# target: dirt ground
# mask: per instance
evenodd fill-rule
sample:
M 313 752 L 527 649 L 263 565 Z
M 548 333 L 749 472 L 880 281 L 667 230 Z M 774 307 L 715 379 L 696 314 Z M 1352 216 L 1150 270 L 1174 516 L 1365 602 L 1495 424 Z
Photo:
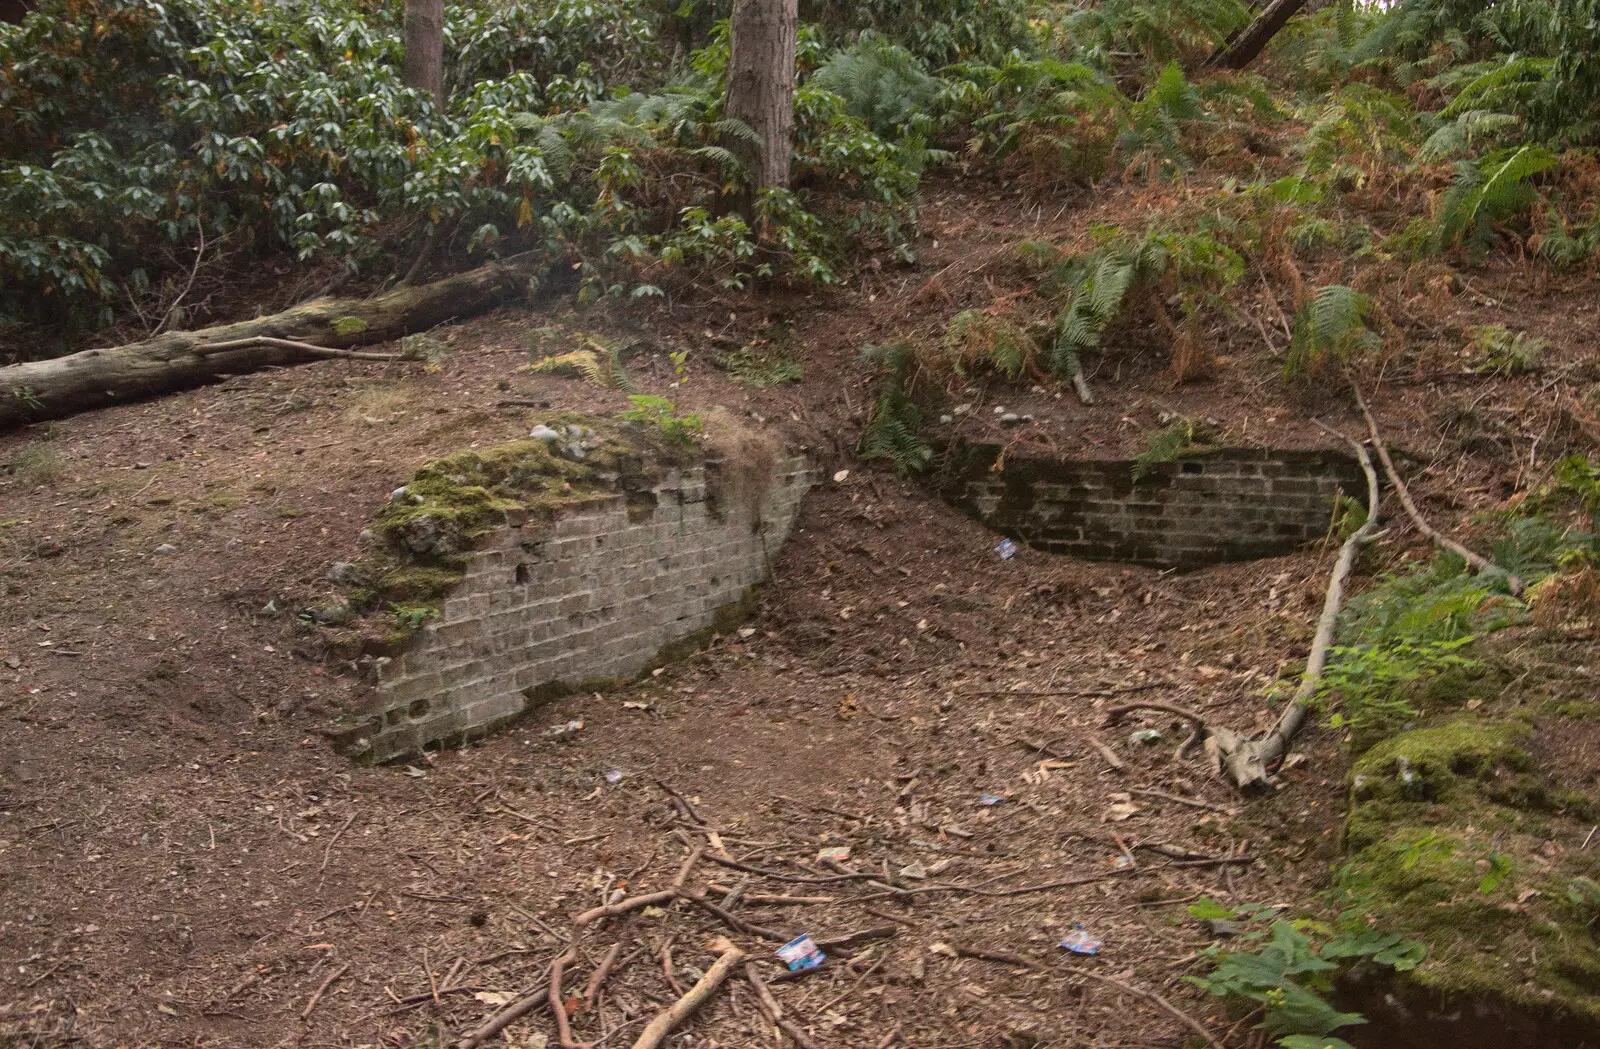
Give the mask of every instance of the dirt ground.
M 709 847 L 687 880 L 768 934 L 864 937 L 816 973 L 771 987 L 786 1014 L 818 1047 L 1177 1046 L 1194 1037 L 1174 1009 L 1230 1042 L 1247 1027 L 1182 979 L 1211 940 L 1183 906 L 1197 898 L 1307 904 L 1336 858 L 1344 767 L 1333 732 L 1313 731 L 1275 797 L 1245 802 L 1176 751 L 1185 731 L 1160 714 L 1105 727 L 1106 711 L 1128 696 L 1184 704 L 1240 729 L 1270 723 L 1264 688 L 1306 651 L 1332 551 L 1185 573 L 991 553 L 996 537 L 911 484 L 848 459 L 872 396 L 873 377 L 854 361 L 861 344 L 939 331 L 951 313 L 1016 291 L 1020 275 L 984 260 L 1026 236 L 1070 240 L 1086 226 L 1082 213 L 1024 222 L 1019 198 L 952 182 L 930 191 L 921 268 L 876 271 L 830 292 L 670 303 L 643 319 L 508 308 L 445 330 L 452 351 L 441 368 L 321 361 L 0 437 L 0 638 L 0 1046 L 429 1046 L 450 1044 L 543 980 L 579 912 L 669 884 L 692 846 Z M 504 734 L 415 766 L 364 768 L 334 756 L 321 734 L 350 685 L 318 663 L 292 612 L 325 592 L 327 566 L 350 556 L 368 516 L 427 456 L 514 439 L 552 410 L 618 411 L 623 394 L 521 373 L 531 329 L 553 324 L 643 330 L 648 344 L 628 365 L 637 385 L 693 408 L 722 407 L 776 427 L 842 478 L 814 490 L 749 628 L 628 690 L 559 700 Z M 1038 417 L 1028 439 L 1073 453 L 1129 454 L 1168 410 L 1208 415 L 1237 443 L 1324 444 L 1312 415 L 1358 432 L 1343 400 L 1284 392 L 1261 357 L 1224 352 L 1212 381 L 1174 389 L 1147 357 L 1130 351 L 1101 361 L 1093 407 L 1046 390 L 971 388 L 970 428 L 987 427 L 995 403 Z M 1559 389 L 1459 377 L 1395 382 L 1380 405 L 1430 511 L 1453 523 L 1514 493 L 1567 443 Z M 624 1046 L 712 964 L 711 938 L 730 934 L 770 980 L 781 972 L 772 942 L 681 901 L 608 921 L 589 934 L 566 979 L 576 1042 Z M 1511 269 L 1476 277 L 1474 294 L 1418 302 L 1423 331 L 1494 319 L 1549 335 L 1570 358 L 1595 307 L 1563 312 L 1560 288 L 1527 289 Z M 806 381 L 757 391 L 735 385 L 710 362 L 710 349 L 789 317 Z M 741 975 L 665 1044 L 739 1047 L 778 1044 Z M 558 1044 L 548 1010 L 536 1010 L 498 1036 L 520 1047 Z M 614 974 L 586 1001 L 583 987 L 612 944 L 622 945 Z M 1056 946 L 1079 926 L 1103 944 L 1093 957 Z M 1446 411 L 1470 396 L 1481 421 L 1465 436 Z M 817 861 L 830 845 L 851 848 L 846 875 Z M 558 741 L 546 729 L 575 718 L 584 729 Z M 1397 531 L 1385 556 L 1421 547 Z M 1257 338 L 1252 328 L 1222 334 L 1224 347 Z M 1158 743 L 1131 742 L 1135 728 L 1160 730 Z M 1463 456 L 1465 437 L 1487 441 L 1483 454 Z M 681 377 L 667 352 L 690 349 Z

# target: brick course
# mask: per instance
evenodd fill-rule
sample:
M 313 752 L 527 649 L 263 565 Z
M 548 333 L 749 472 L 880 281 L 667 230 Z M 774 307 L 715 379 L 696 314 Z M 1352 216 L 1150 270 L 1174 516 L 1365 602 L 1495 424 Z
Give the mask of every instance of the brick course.
M 654 665 L 665 647 L 709 629 L 764 581 L 815 477 L 806 460 L 797 457 L 780 461 L 759 509 L 711 498 L 718 463 L 704 463 L 668 473 L 647 492 L 633 491 L 575 501 L 547 521 L 509 513 L 507 525 L 480 540 L 461 582 L 444 599 L 439 617 L 422 626 L 405 652 L 378 667 L 378 694 L 358 723 L 339 734 L 340 749 L 364 760 L 388 761 L 409 756 L 432 744 L 450 745 L 501 726 L 525 712 L 538 694 L 600 679 L 627 679 Z
M 1328 529 L 1337 492 L 1360 498 L 1365 492 L 1364 476 L 1354 458 L 1333 451 L 1286 451 L 1263 448 L 1228 448 L 1160 464 L 1135 483 L 1132 462 L 1096 460 L 1065 461 L 1006 456 L 1003 471 L 992 470 L 1002 451 L 999 445 L 961 445 L 949 450 L 939 482 L 944 498 L 995 529 L 1040 550 L 1095 560 L 1111 560 L 1188 568 L 1209 564 L 1281 555 L 1322 537 Z

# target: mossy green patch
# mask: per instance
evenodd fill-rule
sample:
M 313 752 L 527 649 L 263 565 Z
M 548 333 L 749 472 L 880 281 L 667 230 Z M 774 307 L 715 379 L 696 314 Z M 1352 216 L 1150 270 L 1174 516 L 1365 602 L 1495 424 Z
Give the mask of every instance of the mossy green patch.
M 380 508 L 371 527 L 377 549 L 366 565 L 372 584 L 350 588 L 351 605 L 367 613 L 394 608 L 437 609 L 465 574 L 472 548 L 482 536 L 512 520 L 553 520 L 561 508 L 596 497 L 651 487 L 664 467 L 686 465 L 700 454 L 697 449 L 659 440 L 653 434 L 604 420 L 563 413 L 545 423 L 563 434 L 563 440 L 530 439 L 444 457 L 428 462 Z M 426 617 L 409 616 L 409 624 Z
M 1567 701 L 1552 699 L 1543 704 L 1539 710 L 1543 714 L 1580 720 L 1591 720 L 1600 719 L 1600 702 L 1583 700 Z
M 1352 771 L 1351 809 L 1344 833 L 1350 858 L 1340 873 L 1340 885 L 1363 905 L 1380 926 L 1426 943 L 1430 957 L 1415 970 L 1397 977 L 1397 991 L 1419 1001 L 1472 1002 L 1498 1013 L 1537 1017 L 1576 1016 L 1600 1022 L 1600 952 L 1587 913 L 1570 899 L 1569 886 L 1592 876 L 1600 860 L 1577 848 L 1557 845 L 1575 829 L 1572 806 L 1585 802 L 1552 785 L 1534 769 L 1530 719 L 1457 713 L 1380 741 L 1358 759 Z

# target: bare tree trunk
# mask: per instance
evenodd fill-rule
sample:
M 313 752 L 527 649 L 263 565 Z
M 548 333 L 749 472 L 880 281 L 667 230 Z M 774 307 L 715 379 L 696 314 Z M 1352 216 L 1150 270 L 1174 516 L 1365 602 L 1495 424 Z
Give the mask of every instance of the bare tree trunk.
M 405 50 L 404 79 L 407 86 L 429 93 L 438 107 L 442 109 L 446 103 L 443 85 L 443 0 L 406 0 L 404 23 Z
M 1208 60 L 1206 66 L 1236 70 L 1244 68 L 1257 58 L 1272 38 L 1282 29 L 1289 19 L 1306 5 L 1306 0 L 1273 0 L 1254 21 Z
M 527 292 L 529 278 L 539 267 L 538 255 L 531 253 L 498 262 L 421 287 L 402 287 L 368 299 L 317 299 L 275 315 L 194 331 L 168 332 L 146 341 L 108 349 L 87 350 L 61 358 L 0 367 L 0 432 L 16 426 L 199 385 L 271 366 L 305 363 L 327 355 L 327 351 L 387 341 L 431 328 L 455 317 L 469 316 Z
M 734 0 L 731 21 L 731 48 L 725 114 L 748 125 L 756 134 L 752 158 L 757 188 L 788 187 L 792 142 L 798 0 Z

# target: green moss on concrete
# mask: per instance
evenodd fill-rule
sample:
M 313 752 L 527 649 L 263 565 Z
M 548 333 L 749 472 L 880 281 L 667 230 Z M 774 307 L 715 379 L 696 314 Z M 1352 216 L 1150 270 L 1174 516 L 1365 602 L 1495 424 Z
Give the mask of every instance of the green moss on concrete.
M 513 520 L 552 521 L 563 508 L 625 490 L 651 487 L 665 467 L 688 465 L 699 451 L 608 421 L 564 413 L 546 421 L 552 427 L 580 426 L 589 431 L 581 459 L 559 454 L 557 443 L 530 439 L 439 458 L 424 465 L 377 513 L 371 527 L 378 548 L 366 566 L 373 584 L 349 589 L 352 606 L 369 613 L 399 606 L 437 609 L 464 576 L 472 549 L 481 537 Z

